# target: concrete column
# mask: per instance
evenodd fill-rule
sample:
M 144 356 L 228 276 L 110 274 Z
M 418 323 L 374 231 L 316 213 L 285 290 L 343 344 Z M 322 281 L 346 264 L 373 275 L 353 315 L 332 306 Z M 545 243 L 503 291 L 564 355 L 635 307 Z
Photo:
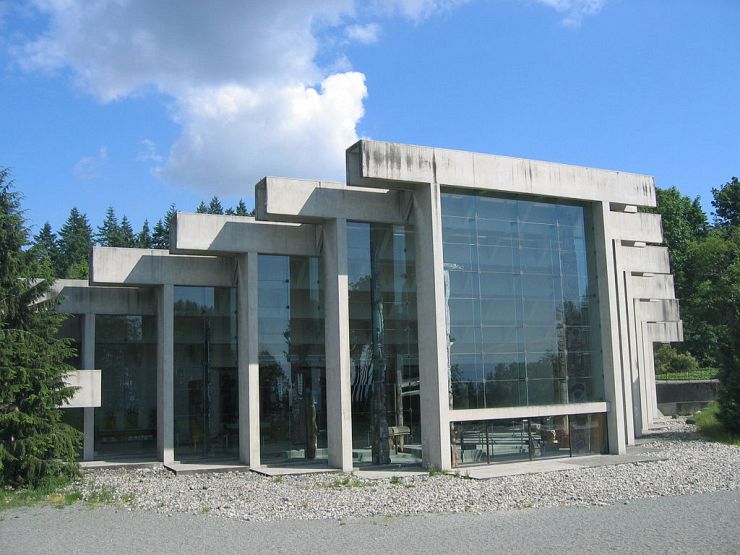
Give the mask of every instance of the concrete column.
M 615 266 L 613 244 L 608 228 L 610 207 L 608 202 L 595 202 L 593 206 L 592 218 L 594 234 L 595 260 L 598 290 L 600 327 L 601 335 L 602 362 L 604 374 L 605 398 L 609 405 L 607 416 L 609 445 L 609 452 L 613 454 L 624 454 L 626 450 L 626 441 L 622 377 L 619 347 L 618 297 L 616 284 L 617 274 Z
M 324 233 L 322 260 L 324 298 L 327 416 L 329 466 L 348 471 L 352 471 L 352 448 L 350 368 L 349 317 L 347 255 L 347 223 L 345 219 L 326 220 L 323 227 Z
M 81 360 L 81 369 L 95 369 L 95 313 L 86 313 L 83 317 L 83 334 Z M 94 459 L 94 407 L 85 407 L 83 410 L 83 431 L 84 435 L 83 444 L 83 460 L 88 461 Z
M 420 185 L 414 192 L 414 206 L 416 259 L 418 339 L 423 456 L 423 466 L 442 470 L 451 470 L 451 456 L 449 416 L 449 359 L 447 343 L 441 212 L 441 196 L 439 184 Z
M 157 451 L 158 459 L 166 464 L 174 462 L 174 286 L 166 283 L 159 288 L 157 298 L 158 333 L 157 372 Z
M 259 379 L 258 336 L 258 255 L 254 252 L 238 255 L 238 389 L 239 399 L 239 448 L 240 460 L 251 467 L 258 467 L 260 463 Z
M 629 446 L 635 443 L 635 437 L 633 419 L 633 394 L 632 390 L 633 384 L 632 374 L 631 353 L 632 345 L 629 332 L 630 320 L 633 316 L 630 305 L 631 299 L 627 287 L 627 274 L 630 269 L 625 270 L 623 265 L 621 240 L 612 240 L 613 245 L 615 264 L 616 283 L 618 312 L 620 366 L 623 382 L 623 395 L 626 441 Z

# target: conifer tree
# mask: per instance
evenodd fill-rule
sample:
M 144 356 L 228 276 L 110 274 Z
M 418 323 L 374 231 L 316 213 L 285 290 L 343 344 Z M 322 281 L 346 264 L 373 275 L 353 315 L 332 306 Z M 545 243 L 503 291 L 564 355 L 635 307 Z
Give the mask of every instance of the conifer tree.
M 203 214 L 207 214 L 208 212 L 208 206 L 202 200 L 196 209 L 196 213 Z
M 93 244 L 92 231 L 86 215 L 79 212 L 76 208 L 72 208 L 69 216 L 59 233 L 59 264 L 57 268 L 57 276 L 66 278 L 79 279 L 84 279 L 88 277 L 88 256 Z
M 139 248 L 148 249 L 152 248 L 152 238 L 149 226 L 148 220 L 146 218 L 143 225 L 142 230 L 137 234 L 136 241 L 136 246 Z
M 54 233 L 50 224 L 46 222 L 37 235 L 34 236 L 32 245 L 29 252 L 34 259 L 40 264 L 49 268 L 52 274 L 56 275 L 56 269 L 59 262 L 59 253 L 56 234 Z
M 156 249 L 169 249 L 170 245 L 170 241 L 169 239 L 171 226 L 177 214 L 174 202 L 169 208 L 163 219 L 160 219 L 155 225 L 152 240 L 152 247 Z
M 127 217 L 124 215 L 121 220 L 120 229 L 120 242 L 116 246 L 131 248 L 136 246 L 137 240 L 132 227 Z
M 223 215 L 224 211 L 221 203 L 217 196 L 213 196 L 209 203 L 207 210 L 207 214 Z
M 253 213 L 248 210 L 246 205 L 242 199 L 240 199 L 234 211 L 235 215 L 242 216 L 251 216 L 255 214 Z
M 43 300 L 50 287 L 50 279 L 35 279 L 39 266 L 33 256 L 22 250 L 28 243 L 28 233 L 20 206 L 19 194 L 13 190 L 7 170 L 0 170 L 0 484 L 15 486 L 37 486 L 78 472 L 74 460 L 82 440 L 80 432 L 62 422 L 61 404 L 75 392 L 64 384 L 64 376 L 73 369 L 65 362 L 74 354 L 69 342 L 55 337 L 63 317 L 54 312 L 53 300 Z
M 113 208 L 109 206 L 106 212 L 106 216 L 102 225 L 98 227 L 98 231 L 94 238 L 98 245 L 105 247 L 113 247 L 120 246 L 122 238 L 122 231 Z

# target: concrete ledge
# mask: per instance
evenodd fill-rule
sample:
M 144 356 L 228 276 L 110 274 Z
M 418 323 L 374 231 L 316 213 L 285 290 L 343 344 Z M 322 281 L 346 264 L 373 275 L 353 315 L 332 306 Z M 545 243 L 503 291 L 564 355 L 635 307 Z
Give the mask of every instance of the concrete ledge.
M 202 461 L 200 462 L 193 462 L 189 463 L 175 462 L 164 464 L 165 468 L 171 471 L 176 475 L 186 475 L 193 474 L 214 473 L 237 472 L 249 472 L 250 468 L 242 463 L 236 462 L 220 462 Z

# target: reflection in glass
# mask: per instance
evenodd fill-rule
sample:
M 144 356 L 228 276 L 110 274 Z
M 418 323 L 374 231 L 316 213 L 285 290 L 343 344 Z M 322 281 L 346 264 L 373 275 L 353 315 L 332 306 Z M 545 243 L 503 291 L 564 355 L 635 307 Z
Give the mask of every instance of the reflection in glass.
M 324 324 L 318 258 L 311 257 L 259 255 L 258 273 L 259 305 L 260 428 L 261 463 L 321 459 L 327 457 L 324 339 Z
M 603 400 L 603 372 L 592 352 L 599 352 L 596 310 L 596 297 L 585 234 L 586 213 L 582 206 L 530 201 L 492 196 L 442 192 L 442 217 L 450 367 L 451 405 L 453 409 L 492 408 L 512 406 L 575 403 Z
M 605 415 L 601 413 L 569 416 L 563 415 L 534 418 L 462 422 L 451 423 L 452 466 L 456 467 L 471 464 L 488 464 L 532 460 L 543 458 L 556 458 L 605 453 L 607 449 L 605 427 Z
M 237 325 L 235 288 L 197 287 L 175 287 L 174 322 L 174 401 L 175 455 L 176 459 L 213 458 L 235 458 L 238 453 Z
M 101 407 L 95 408 L 94 423 L 94 445 L 96 456 L 109 456 L 132 455 L 153 457 L 155 453 L 157 421 L 156 357 L 157 341 L 155 316 L 145 315 L 97 315 L 95 319 L 95 367 L 101 369 Z
M 412 228 L 407 226 L 350 222 L 348 226 L 348 253 L 353 454 L 356 464 L 418 463 L 421 459 L 421 442 L 417 332 L 414 240 Z

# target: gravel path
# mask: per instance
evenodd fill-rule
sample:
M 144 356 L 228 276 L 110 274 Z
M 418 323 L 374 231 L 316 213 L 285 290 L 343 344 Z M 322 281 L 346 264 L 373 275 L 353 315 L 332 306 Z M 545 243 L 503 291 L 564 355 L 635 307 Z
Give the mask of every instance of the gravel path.
M 165 469 L 109 470 L 90 471 L 77 486 L 88 500 L 105 500 L 132 509 L 141 509 L 167 514 L 180 513 L 205 514 L 234 519 L 257 521 L 292 519 L 344 519 L 360 517 L 412 515 L 435 513 L 479 513 L 521 508 L 606 505 L 640 499 L 740 489 L 740 447 L 704 441 L 682 418 L 666 422 L 666 431 L 654 434 L 652 441 L 641 446 L 641 453 L 660 455 L 668 460 L 496 478 L 489 480 L 473 480 L 447 475 L 404 477 L 382 480 L 365 480 L 342 474 L 321 474 L 270 478 L 253 473 L 234 473 L 187 475 L 176 476 Z

